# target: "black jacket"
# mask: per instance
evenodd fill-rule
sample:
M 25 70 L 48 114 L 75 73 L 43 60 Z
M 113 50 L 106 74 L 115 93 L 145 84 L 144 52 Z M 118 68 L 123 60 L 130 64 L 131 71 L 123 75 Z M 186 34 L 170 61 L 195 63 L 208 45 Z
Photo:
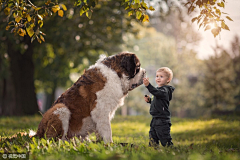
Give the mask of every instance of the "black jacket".
M 150 109 L 150 115 L 151 113 L 152 117 L 156 117 L 167 120 L 170 120 L 170 114 L 171 116 L 169 109 L 169 102 L 172 98 L 172 92 L 173 92 L 175 88 L 171 86 L 167 85 L 160 87 L 155 88 L 149 83 L 150 84 L 146 87 L 153 96 L 154 96 L 152 101 L 150 98 L 150 102 L 147 102 L 151 104 Z

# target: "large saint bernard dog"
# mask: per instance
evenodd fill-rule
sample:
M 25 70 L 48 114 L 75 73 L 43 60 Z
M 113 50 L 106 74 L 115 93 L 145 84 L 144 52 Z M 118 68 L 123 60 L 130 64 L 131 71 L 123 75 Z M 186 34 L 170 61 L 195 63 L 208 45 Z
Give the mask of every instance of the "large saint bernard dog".
M 59 138 L 63 140 L 67 140 L 75 136 L 85 139 L 89 136 L 88 135 L 94 132 L 96 133 L 97 140 L 102 140 L 106 143 L 112 142 L 112 134 L 110 121 L 114 116 L 116 109 L 120 106 L 124 104 L 124 100 L 129 91 L 130 91 L 142 84 L 143 84 L 143 78 L 147 72 L 144 69 L 140 68 L 140 62 L 135 54 L 127 52 L 123 52 L 109 57 L 104 56 L 100 56 L 100 58 L 94 65 L 90 66 L 80 78 L 56 100 L 51 108 L 44 114 L 37 131 L 36 136 L 40 138 Z

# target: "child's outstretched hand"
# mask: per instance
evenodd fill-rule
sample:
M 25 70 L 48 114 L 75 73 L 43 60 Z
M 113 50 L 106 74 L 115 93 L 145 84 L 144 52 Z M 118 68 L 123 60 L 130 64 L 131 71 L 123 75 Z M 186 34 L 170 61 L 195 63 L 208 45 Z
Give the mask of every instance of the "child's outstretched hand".
M 145 94 L 144 99 L 147 103 L 148 102 L 150 101 L 150 97 L 146 95 Z
M 143 82 L 145 86 L 148 86 L 149 84 L 149 78 L 143 78 Z

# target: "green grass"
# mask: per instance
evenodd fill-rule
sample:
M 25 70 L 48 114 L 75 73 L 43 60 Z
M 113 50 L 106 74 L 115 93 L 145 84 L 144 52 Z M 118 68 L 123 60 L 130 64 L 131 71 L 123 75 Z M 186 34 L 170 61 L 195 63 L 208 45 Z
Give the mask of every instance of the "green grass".
M 161 146 L 157 150 L 148 146 L 148 134 L 151 118 L 143 116 L 129 116 L 125 117 L 117 116 L 113 119 L 112 123 L 113 139 L 114 143 L 109 145 L 105 145 L 101 143 L 80 142 L 77 138 L 73 139 L 69 142 L 57 141 L 41 139 L 32 139 L 25 135 L 17 134 L 20 132 L 29 132 L 29 129 L 36 130 L 41 118 L 40 116 L 33 116 L 29 117 L 4 117 L 0 118 L 0 153 L 28 152 L 30 155 L 30 159 L 54 159 L 84 159 L 88 160 L 103 159 L 131 159 L 135 160 L 166 159 L 183 160 L 187 159 L 192 160 L 199 160 L 203 159 L 216 160 L 223 159 L 236 160 L 240 159 L 240 117 L 222 117 L 194 119 L 188 119 L 172 118 L 172 128 L 171 132 L 174 144 L 174 148 L 165 148 Z M 124 146 L 119 145 L 120 142 L 133 144 L 132 148 L 130 145 Z M 94 140 L 95 138 L 94 133 L 90 138 Z

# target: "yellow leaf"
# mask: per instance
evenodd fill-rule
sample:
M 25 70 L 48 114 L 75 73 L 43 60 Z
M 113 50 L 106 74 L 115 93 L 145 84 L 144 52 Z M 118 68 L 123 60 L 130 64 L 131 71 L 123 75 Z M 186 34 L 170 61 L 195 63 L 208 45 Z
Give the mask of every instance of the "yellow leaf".
M 136 18 L 139 19 L 141 18 L 142 14 L 142 12 L 138 11 L 136 13 Z
M 206 26 L 204 31 L 206 31 L 207 30 L 212 28 L 210 27 L 212 26 L 208 25 Z
M 84 12 L 85 12 L 81 7 L 80 11 L 80 15 L 81 17 Z
M 64 4 L 60 4 L 63 10 L 66 11 L 67 9 L 67 8 Z
M 52 7 L 52 10 L 55 14 L 59 9 L 60 11 L 60 9 L 59 5 L 56 5 Z
M 27 17 L 27 21 L 30 22 L 31 21 L 31 17 L 28 13 Z
M 234 21 L 228 16 L 225 17 L 231 21 Z
M 147 22 L 145 21 L 149 22 L 149 16 L 148 15 L 144 15 L 144 17 L 143 22 Z
M 38 23 L 39 25 L 41 29 L 43 25 L 43 21 L 42 20 L 38 20 Z
M 42 40 L 41 42 L 41 38 L 40 40 L 39 37 L 36 35 L 37 40 L 41 45 Z
M 25 30 L 24 30 L 21 28 L 18 29 L 18 34 L 23 37 L 26 33 Z
M 221 25 L 221 26 L 224 30 L 225 28 L 225 24 L 222 20 Z
M 40 39 L 45 42 L 45 40 L 43 36 L 41 35 L 40 34 Z
M 63 10 L 58 10 L 58 14 L 60 17 L 64 17 L 62 16 L 64 15 Z
M 225 24 L 224 29 L 225 29 L 230 31 L 229 27 Z
M 145 7 L 143 8 L 148 9 L 147 4 L 145 2 L 141 2 L 142 7 Z
M 33 8 L 37 11 L 41 9 L 41 7 L 40 7 L 36 8 Z
M 5 15 L 9 15 L 10 11 L 10 8 L 6 7 L 4 10 Z
M 149 10 L 154 11 L 155 9 L 151 6 L 150 5 Z
M 87 12 L 86 11 L 86 16 L 90 19 L 91 19 L 92 13 L 90 10 Z
M 133 9 L 137 9 L 141 6 L 137 3 L 136 3 L 132 6 L 131 6 Z
M 26 28 L 28 34 L 31 38 L 34 34 L 34 31 L 32 27 L 31 29 L 31 25 L 30 27 Z
M 8 26 L 10 25 L 6 26 L 6 30 L 9 30 L 10 26 Z
M 15 20 L 18 24 L 22 18 L 20 16 L 16 16 L 15 19 Z
M 49 5 L 51 2 L 51 0 L 49 0 L 44 4 Z
M 134 11 L 133 10 L 128 12 L 128 16 L 131 16 L 132 15 Z

